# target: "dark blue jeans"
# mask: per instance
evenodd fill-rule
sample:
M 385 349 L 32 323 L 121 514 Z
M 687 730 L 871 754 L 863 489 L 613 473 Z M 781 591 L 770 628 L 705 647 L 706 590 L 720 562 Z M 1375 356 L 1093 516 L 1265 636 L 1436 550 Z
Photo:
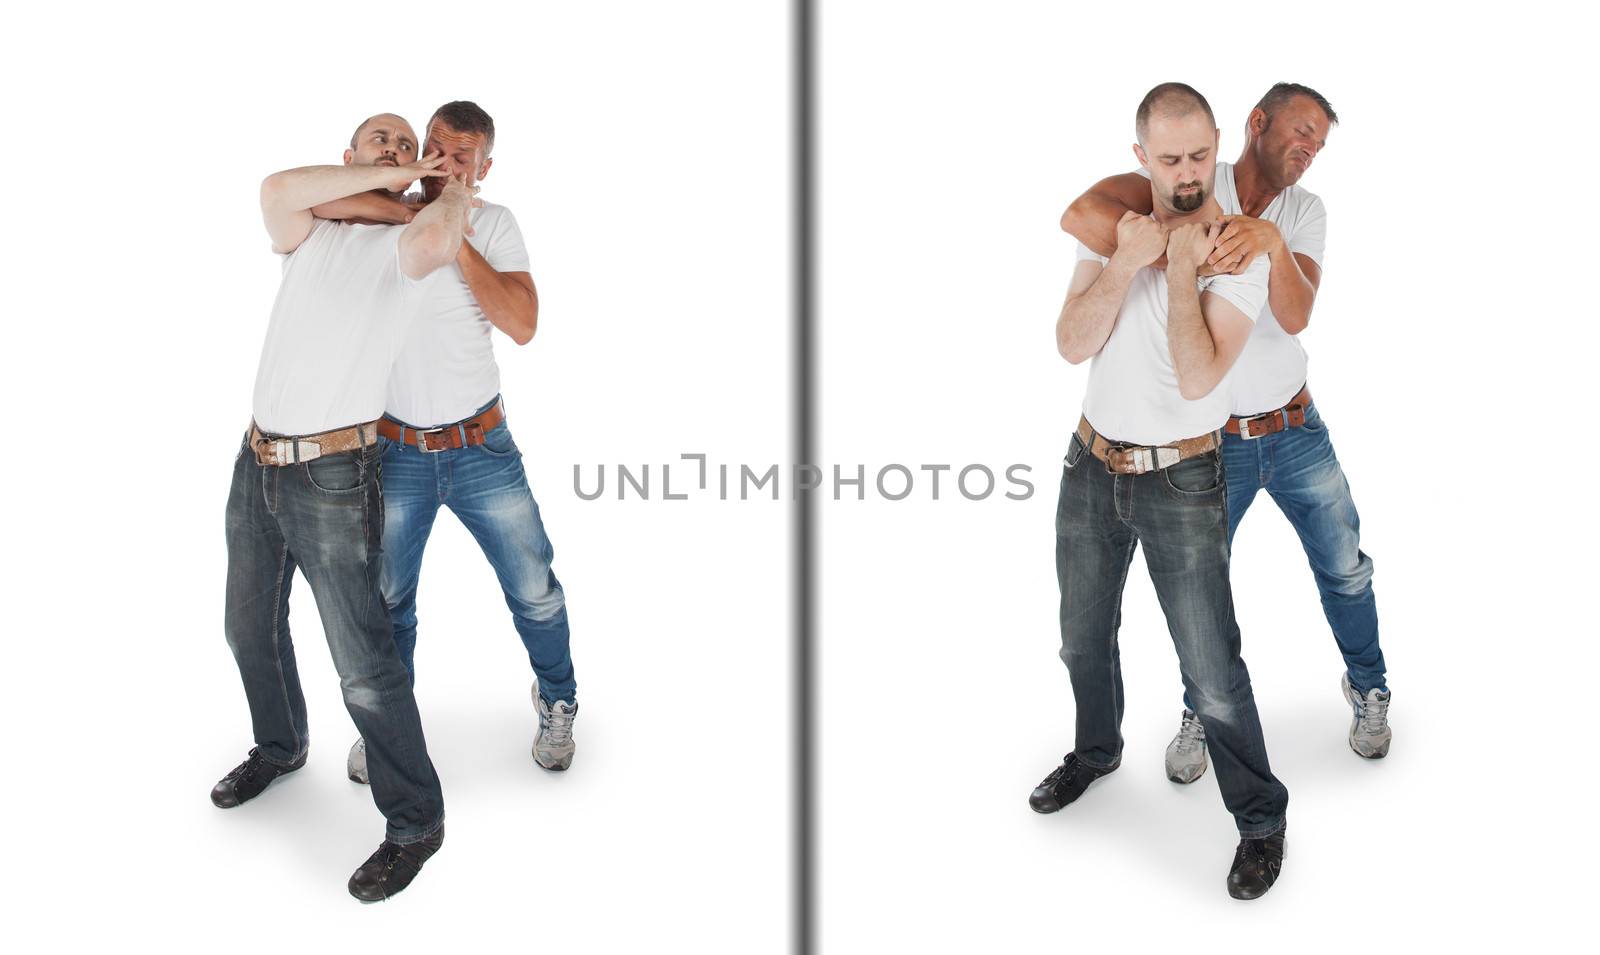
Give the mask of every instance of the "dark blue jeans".
M 385 440 L 383 452 L 386 556 L 381 585 L 393 619 L 395 644 L 413 680 L 417 624 L 416 601 L 423 551 L 441 505 L 450 509 L 471 533 L 494 570 L 537 679 L 540 697 L 548 704 L 577 701 L 564 592 L 551 567 L 553 551 L 527 480 L 519 452 L 505 421 L 485 434 L 483 445 L 428 453 L 410 445 Z
M 1283 828 L 1288 791 L 1271 773 L 1248 672 L 1240 654 L 1240 639 L 1230 591 L 1225 478 L 1217 451 L 1191 458 L 1166 469 L 1139 475 L 1112 475 L 1074 436 L 1065 461 L 1056 521 L 1056 563 L 1060 593 L 1061 657 L 1068 667 L 1076 705 L 1076 756 L 1089 767 L 1108 769 L 1119 765 L 1123 743 L 1120 731 L 1124 702 L 1118 643 L 1123 588 L 1136 546 L 1144 544 L 1145 560 L 1177 651 L 1184 684 L 1204 727 L 1222 798 L 1243 837 L 1262 838 Z
M 372 796 L 387 821 L 386 837 L 403 844 L 430 836 L 443 822 L 441 785 L 426 750 L 419 714 L 405 669 L 395 649 L 390 622 L 379 587 L 383 506 L 379 488 L 380 453 L 376 445 L 364 450 L 330 455 L 305 463 L 280 467 L 259 465 L 250 449 L 243 446 L 235 463 L 225 520 L 228 554 L 225 633 L 243 680 L 259 754 L 270 763 L 287 766 L 307 751 L 308 739 L 306 708 L 298 676 L 288 620 L 290 588 L 297 567 L 313 591 L 348 712 L 366 743 Z
M 1304 426 L 1249 440 L 1226 434 L 1223 450 L 1228 485 L 1229 542 L 1258 491 L 1264 488 L 1295 529 L 1309 561 L 1327 619 L 1355 690 L 1363 696 L 1372 688 L 1387 690 L 1385 664 L 1379 643 L 1377 609 L 1372 586 L 1373 562 L 1359 547 L 1359 519 L 1347 481 L 1337 459 L 1325 424 L 1313 405 L 1307 408 Z

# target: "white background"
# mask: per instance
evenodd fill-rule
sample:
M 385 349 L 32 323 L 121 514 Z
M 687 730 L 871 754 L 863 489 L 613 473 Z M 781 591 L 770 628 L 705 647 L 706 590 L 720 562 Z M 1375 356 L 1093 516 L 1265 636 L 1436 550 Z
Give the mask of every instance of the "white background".
M 925 478 L 908 500 L 831 503 L 823 526 L 823 934 L 825 951 L 1301 951 L 1575 945 L 1593 882 L 1593 516 L 1593 161 L 1590 34 L 1545 6 L 1257 5 L 871 2 L 823 5 L 823 459 L 842 464 L 1031 464 L 1033 499 L 966 502 L 947 487 L 933 504 Z M 1222 130 L 1222 159 L 1238 157 L 1246 113 L 1275 80 L 1305 82 L 1328 96 L 1344 120 L 1303 181 L 1330 210 L 1326 271 L 1310 328 L 1311 384 L 1361 508 L 1394 700 L 1391 756 L 1367 763 L 1348 751 L 1338 657 L 1295 535 L 1263 494 L 1238 532 L 1234 570 L 1240 622 L 1274 769 L 1290 790 L 1289 852 L 1282 880 L 1261 902 L 1234 903 L 1223 884 L 1237 838 L 1210 773 L 1187 789 L 1165 781 L 1161 759 L 1181 709 L 1176 659 L 1140 557 L 1127 582 L 1121 645 L 1127 697 L 1124 765 L 1059 815 L 1034 815 L 1024 798 L 1072 745 L 1072 697 L 1058 649 L 1052 531 L 1061 460 L 1089 374 L 1057 357 L 1051 333 L 1072 269 L 1074 243 L 1056 225 L 1065 203 L 1101 176 L 1133 168 L 1133 111 L 1146 90 L 1162 80 L 1184 80 L 1208 95 Z
M 162 950 L 367 951 L 371 945 L 583 952 L 671 949 L 780 951 L 788 935 L 787 512 L 777 503 L 579 501 L 571 467 L 650 463 L 657 498 L 661 463 L 695 451 L 721 461 L 776 462 L 787 453 L 788 183 L 786 18 L 779 4 L 642 2 L 497 6 L 432 4 L 112 6 L 11 15 L 3 40 L 9 123 L 5 424 L 17 429 L 5 471 L 5 863 L 0 872 L 12 950 L 66 950 L 143 939 Z M 442 515 L 422 567 L 417 696 L 448 807 L 447 843 L 412 887 L 389 904 L 364 908 L 346 894 L 345 879 L 380 843 L 384 825 L 366 790 L 344 779 L 345 750 L 353 739 L 308 587 L 296 587 L 292 618 L 314 742 L 307 767 L 239 810 L 215 810 L 207 791 L 250 747 L 249 715 L 223 635 L 224 503 L 279 269 L 259 220 L 256 186 L 272 170 L 339 160 L 355 125 L 372 112 L 399 111 L 420 129 L 434 107 L 455 97 L 476 100 L 497 119 L 496 161 L 482 192 L 518 215 L 543 303 L 538 337 L 523 349 L 496 335 L 509 414 L 568 589 L 581 708 L 573 769 L 550 775 L 533 765 L 529 666 L 490 569 L 457 521 Z

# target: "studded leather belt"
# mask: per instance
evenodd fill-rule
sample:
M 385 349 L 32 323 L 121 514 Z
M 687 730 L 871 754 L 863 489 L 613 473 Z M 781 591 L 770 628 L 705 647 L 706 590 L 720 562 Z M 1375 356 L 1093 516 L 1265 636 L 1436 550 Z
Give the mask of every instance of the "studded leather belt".
M 498 426 L 504 419 L 503 401 L 497 401 L 494 405 L 477 415 L 465 420 L 433 428 L 421 429 L 408 428 L 387 418 L 381 419 L 377 422 L 378 433 L 387 439 L 413 446 L 425 453 L 434 453 L 481 445 L 487 432 Z
M 248 441 L 260 465 L 278 467 L 307 462 L 327 455 L 356 450 L 374 444 L 378 433 L 378 422 L 366 422 L 349 427 L 305 436 L 281 436 L 263 433 L 252 420 Z
M 1108 472 L 1124 474 L 1140 474 L 1163 469 L 1186 459 L 1215 450 L 1220 444 L 1219 433 L 1214 431 L 1197 437 L 1184 439 L 1164 445 L 1149 447 L 1133 446 L 1111 441 L 1094 431 L 1085 417 L 1081 417 L 1076 434 L 1094 456 L 1104 463 Z
M 1226 432 L 1249 440 L 1303 425 L 1306 410 L 1311 404 L 1308 384 L 1284 406 L 1275 410 L 1251 416 L 1231 417 L 1225 425 Z

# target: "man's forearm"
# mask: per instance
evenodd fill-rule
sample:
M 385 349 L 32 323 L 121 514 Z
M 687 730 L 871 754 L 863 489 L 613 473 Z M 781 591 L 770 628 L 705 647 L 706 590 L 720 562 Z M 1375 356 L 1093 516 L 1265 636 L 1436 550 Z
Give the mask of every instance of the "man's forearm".
M 1317 289 L 1302 270 L 1296 256 L 1281 246 L 1281 251 L 1272 253 L 1269 280 L 1269 305 L 1277 321 L 1287 334 L 1295 335 L 1307 328 Z
M 376 189 L 318 204 L 310 210 L 316 218 L 335 220 L 358 220 L 377 223 L 402 224 L 410 222 L 417 211 L 384 189 Z
M 1221 375 L 1216 372 L 1217 356 L 1216 346 L 1202 312 L 1194 265 L 1169 266 L 1167 273 L 1169 307 L 1167 329 L 1169 349 L 1182 398 L 1194 400 L 1209 394 L 1220 381 Z
M 1131 210 L 1116 199 L 1089 192 L 1076 199 L 1062 215 L 1061 228 L 1073 236 L 1098 255 L 1109 257 L 1114 254 L 1117 246 L 1116 235 L 1118 223 L 1124 213 Z
M 309 210 L 320 204 L 382 187 L 395 173 L 381 166 L 363 165 L 319 165 L 286 170 L 268 176 L 262 183 L 261 193 L 263 210 L 293 211 Z
M 455 258 L 463 241 L 466 213 L 471 194 L 466 189 L 447 187 L 440 196 L 419 212 L 400 237 L 399 252 L 402 270 L 411 278 L 420 278 L 449 263 Z
M 509 275 L 496 271 L 470 242 L 463 242 L 457 256 L 457 262 L 481 310 L 490 322 L 520 345 L 529 342 L 537 330 L 538 301 L 536 288 L 532 286 L 531 278 L 526 286 Z
M 1078 364 L 1098 354 L 1110 335 L 1137 268 L 1129 266 L 1113 256 L 1088 289 L 1075 298 L 1069 298 L 1062 308 L 1056 328 L 1058 351 L 1069 363 Z

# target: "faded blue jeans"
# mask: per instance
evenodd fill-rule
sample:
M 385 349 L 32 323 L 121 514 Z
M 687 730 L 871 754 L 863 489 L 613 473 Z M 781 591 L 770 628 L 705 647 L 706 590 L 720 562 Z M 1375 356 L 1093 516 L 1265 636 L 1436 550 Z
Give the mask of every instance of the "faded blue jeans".
M 1337 459 L 1326 426 L 1313 404 L 1306 408 L 1304 425 L 1249 440 L 1230 434 L 1225 435 L 1223 451 L 1228 490 L 1229 541 L 1259 490 L 1266 490 L 1298 534 L 1310 564 L 1327 620 L 1344 660 L 1352 687 L 1363 697 L 1372 688 L 1387 690 L 1385 665 L 1379 641 L 1376 604 L 1372 586 L 1373 562 L 1359 547 L 1359 519 L 1345 475 Z
M 225 632 L 243 681 L 259 754 L 269 763 L 282 767 L 297 761 L 308 748 L 307 716 L 288 619 L 291 584 L 297 567 L 312 590 L 349 714 L 366 742 L 372 797 L 387 821 L 386 838 L 398 843 L 414 843 L 432 834 L 444 821 L 441 785 L 428 755 L 412 688 L 392 637 L 392 628 L 378 584 L 382 554 L 383 504 L 379 488 L 379 451 L 376 443 L 363 450 L 329 455 L 303 464 L 261 466 L 248 446 L 242 446 L 235 463 L 226 514 L 227 563 Z
M 576 685 L 569 644 L 569 626 L 563 590 L 552 569 L 553 547 L 547 537 L 516 446 L 505 420 L 486 433 L 483 445 L 428 453 L 410 445 L 384 440 L 385 558 L 381 586 L 393 620 L 394 642 L 414 683 L 414 655 L 418 625 L 416 601 L 423 552 L 440 507 L 448 507 L 472 534 L 494 570 L 537 679 L 540 697 L 547 703 L 575 702 Z M 395 421 L 409 430 L 417 429 L 412 424 Z
M 1222 798 L 1242 837 L 1263 838 L 1284 828 L 1287 790 L 1271 771 L 1248 672 L 1240 653 L 1240 639 L 1230 591 L 1225 479 L 1219 454 L 1214 451 L 1144 475 L 1110 474 L 1074 434 L 1064 465 L 1056 522 L 1056 563 L 1060 594 L 1061 658 L 1068 667 L 1076 708 L 1075 753 L 1082 764 L 1101 769 L 1116 768 L 1121 759 L 1124 702 L 1118 643 L 1123 588 L 1136 546 L 1143 544 L 1148 569 L 1178 654 L 1183 681 L 1205 731 Z

